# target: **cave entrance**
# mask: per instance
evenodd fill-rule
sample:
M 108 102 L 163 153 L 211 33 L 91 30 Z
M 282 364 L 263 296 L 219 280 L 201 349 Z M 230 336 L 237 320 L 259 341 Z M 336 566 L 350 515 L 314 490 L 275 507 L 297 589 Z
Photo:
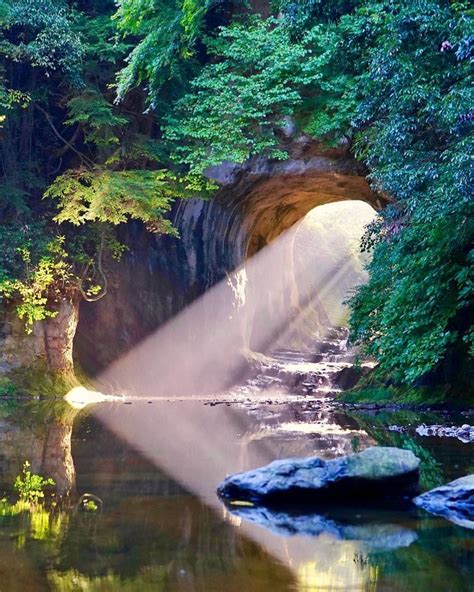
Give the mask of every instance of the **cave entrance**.
M 360 252 L 360 242 L 366 226 L 374 219 L 376 212 L 367 202 L 359 200 L 346 200 L 315 206 L 298 221 L 275 237 L 275 226 L 269 226 L 269 235 L 259 232 L 257 241 L 250 236 L 248 253 L 253 252 L 246 265 L 247 279 L 246 295 L 247 309 L 246 322 L 247 326 L 246 339 L 249 350 L 265 353 L 288 351 L 308 351 L 314 348 L 314 344 L 329 334 L 344 337 L 349 315 L 348 308 L 345 302 L 357 286 L 367 280 L 365 266 L 368 256 Z M 286 226 L 284 215 L 280 221 L 282 228 Z
M 158 383 L 162 393 L 196 394 L 196 389 L 208 393 L 227 389 L 248 368 L 253 352 L 264 353 L 285 347 L 302 352 L 312 340 L 323 336 L 324 330 L 346 321 L 335 317 L 342 308 L 335 304 L 335 293 L 345 291 L 348 283 L 344 265 L 357 251 L 355 244 L 341 256 L 340 265 L 331 260 L 343 226 L 355 227 L 356 208 L 364 207 L 373 214 L 384 207 L 384 197 L 373 192 L 358 165 L 351 158 L 314 156 L 306 159 L 264 164 L 260 161 L 240 172 L 220 179 L 221 188 L 212 200 L 188 199 L 176 202 L 172 218 L 180 238 L 150 236 L 131 225 L 127 227 L 129 250 L 121 261 L 114 266 L 107 296 L 93 305 L 83 302 L 75 344 L 77 357 L 85 369 L 96 375 L 116 361 L 123 384 L 139 381 L 139 391 L 156 393 Z M 327 211 L 325 222 L 316 222 Z M 360 236 L 364 224 L 358 224 Z M 137 368 L 142 368 L 138 381 Z

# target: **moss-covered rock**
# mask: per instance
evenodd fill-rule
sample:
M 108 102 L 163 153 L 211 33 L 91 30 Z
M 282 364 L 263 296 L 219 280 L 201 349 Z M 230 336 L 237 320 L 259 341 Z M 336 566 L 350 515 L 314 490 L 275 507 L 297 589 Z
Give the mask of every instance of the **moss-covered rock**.
M 236 499 L 270 503 L 287 503 L 305 501 L 309 503 L 328 502 L 353 503 L 354 499 L 361 501 L 372 500 L 385 501 L 413 496 L 418 484 L 419 459 L 410 451 L 391 447 L 371 447 L 359 453 L 345 457 L 327 461 L 317 457 L 278 460 L 260 468 L 228 477 L 218 488 L 218 494 L 225 499 Z

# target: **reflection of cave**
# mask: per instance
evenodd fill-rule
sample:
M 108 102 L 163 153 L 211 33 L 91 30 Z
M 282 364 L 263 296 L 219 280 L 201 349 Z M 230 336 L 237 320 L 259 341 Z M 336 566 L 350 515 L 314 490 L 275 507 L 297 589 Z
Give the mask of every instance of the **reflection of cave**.
M 87 371 L 97 372 L 181 310 L 190 302 L 222 280 L 228 281 L 229 289 L 221 298 L 230 302 L 218 306 L 229 307 L 227 318 L 235 320 L 234 312 L 244 289 L 249 297 L 252 287 L 252 278 L 239 273 L 239 266 L 263 250 L 263 246 L 276 244 L 274 239 L 284 234 L 290 236 L 307 213 L 321 205 L 350 200 L 364 201 L 378 210 L 382 206 L 354 161 L 346 157 L 312 156 L 278 163 L 256 162 L 243 171 L 224 165 L 211 173 L 223 185 L 216 197 L 209 201 L 187 199 L 176 204 L 173 215 L 174 223 L 180 234 L 180 239 L 151 236 L 135 224 L 124 230 L 124 239 L 132 246 L 123 261 L 113 267 L 110 293 L 96 304 L 83 303 L 76 344 L 76 354 Z M 255 341 L 254 318 L 275 317 L 282 308 L 303 308 L 309 305 L 304 294 L 294 290 L 295 282 L 284 277 L 295 267 L 291 250 L 282 256 L 291 258 L 279 265 L 285 285 L 271 307 L 261 302 L 246 318 L 241 328 L 243 344 Z M 208 323 L 202 321 L 200 332 L 212 333 L 215 314 L 210 309 Z M 319 314 L 322 323 L 331 321 L 317 302 L 312 302 L 313 310 Z M 261 281 L 256 285 L 262 293 Z M 253 347 L 259 351 L 266 347 Z

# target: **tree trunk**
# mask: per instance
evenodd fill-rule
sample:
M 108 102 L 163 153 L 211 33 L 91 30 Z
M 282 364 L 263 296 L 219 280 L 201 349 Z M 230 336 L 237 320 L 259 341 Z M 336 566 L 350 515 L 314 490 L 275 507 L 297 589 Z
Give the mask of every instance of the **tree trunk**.
M 51 371 L 64 373 L 73 372 L 74 368 L 73 361 L 73 342 L 78 322 L 79 312 L 79 298 L 63 298 L 57 305 L 57 315 L 44 321 L 44 339 L 46 360 L 48 367 Z

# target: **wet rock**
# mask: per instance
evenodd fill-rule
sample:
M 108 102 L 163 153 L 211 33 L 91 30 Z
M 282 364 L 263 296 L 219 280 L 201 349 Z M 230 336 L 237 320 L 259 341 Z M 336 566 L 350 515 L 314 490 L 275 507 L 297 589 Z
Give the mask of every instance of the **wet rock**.
M 464 443 L 469 443 L 474 442 L 474 426 L 470 426 L 469 424 L 464 424 L 459 427 L 455 426 L 431 425 L 422 424 L 416 428 L 416 433 L 420 436 L 446 437 L 451 438 L 456 438 Z
M 467 528 L 474 529 L 474 473 L 467 476 L 457 479 L 443 486 L 436 488 L 417 497 L 413 500 L 416 505 L 433 514 L 441 516 L 460 526 Z
M 400 426 L 393 424 L 395 425 L 390 425 L 388 426 L 388 430 L 394 432 L 403 433 L 407 431 L 407 430 L 406 426 Z
M 321 396 L 333 396 L 336 392 L 354 387 L 363 376 L 370 372 L 373 366 L 368 360 L 356 367 L 354 363 L 357 356 L 356 349 L 348 347 L 348 329 L 341 327 L 325 327 L 323 337 L 317 337 L 313 336 L 305 342 L 301 349 L 292 349 L 288 347 L 278 347 L 269 352 L 267 356 L 256 359 L 254 366 L 258 380 L 262 383 L 271 376 L 290 390 L 302 394 L 310 394 L 325 389 L 326 393 Z
M 314 537 L 326 534 L 338 540 L 358 541 L 363 543 L 370 550 L 391 550 L 410 546 L 417 538 L 416 533 L 411 530 L 397 524 L 377 522 L 365 517 L 355 520 L 352 510 L 350 516 L 342 515 L 338 512 L 332 513 L 328 516 L 311 512 L 307 513 L 298 513 L 278 510 L 260 506 L 238 508 L 230 507 L 229 511 L 236 516 L 264 527 L 281 536 L 291 536 L 300 535 Z
M 278 460 L 260 468 L 228 477 L 218 488 L 218 494 L 225 499 L 260 501 L 268 503 L 290 503 L 294 501 L 310 503 L 329 502 L 353 503 L 354 499 L 365 501 L 374 500 L 385 501 L 415 496 L 418 479 L 419 460 L 411 451 L 389 447 L 371 447 L 362 452 L 341 458 L 325 461 L 317 457 Z

